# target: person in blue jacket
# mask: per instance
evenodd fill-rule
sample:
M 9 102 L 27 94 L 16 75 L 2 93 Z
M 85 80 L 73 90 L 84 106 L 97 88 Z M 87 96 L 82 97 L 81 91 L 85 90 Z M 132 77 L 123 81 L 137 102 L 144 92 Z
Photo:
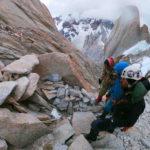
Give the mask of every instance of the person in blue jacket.
M 124 92 L 124 91 L 121 85 L 121 74 L 124 69 L 128 66 L 130 65 L 126 62 L 120 62 L 116 64 L 113 68 L 116 73 L 116 78 L 112 87 L 110 88 L 108 93 L 110 93 L 110 95 L 111 95 L 109 99 L 106 103 L 104 107 L 104 110 L 101 116 L 100 115 L 100 119 L 101 117 L 102 119 L 106 117 L 106 115 L 110 112 L 112 108 L 114 103 L 116 103 L 116 101 L 120 99 Z

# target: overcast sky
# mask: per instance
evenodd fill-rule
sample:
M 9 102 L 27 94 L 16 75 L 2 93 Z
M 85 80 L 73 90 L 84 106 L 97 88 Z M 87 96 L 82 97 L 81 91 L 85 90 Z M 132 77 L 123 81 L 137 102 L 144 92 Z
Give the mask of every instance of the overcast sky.
M 141 24 L 147 24 L 149 27 L 150 29 L 150 0 L 41 0 L 49 9 L 50 12 L 53 17 L 63 15 L 69 14 L 70 13 L 75 15 L 79 17 L 92 17 L 106 19 L 113 20 L 113 21 L 117 19 L 121 13 L 122 9 L 127 5 L 135 5 L 139 8 L 140 12 Z

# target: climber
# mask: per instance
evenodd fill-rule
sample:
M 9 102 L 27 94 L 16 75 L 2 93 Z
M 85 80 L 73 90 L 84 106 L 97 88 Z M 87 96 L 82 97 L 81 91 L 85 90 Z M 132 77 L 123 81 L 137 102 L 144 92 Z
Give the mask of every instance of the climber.
M 110 93 L 110 95 L 109 99 L 106 103 L 104 107 L 104 110 L 101 116 L 99 117 L 102 118 L 103 118 L 103 120 L 110 111 L 111 111 L 113 104 L 114 103 L 118 100 L 120 99 L 123 94 L 124 91 L 121 85 L 121 77 L 120 77 L 122 72 L 129 64 L 126 62 L 120 62 L 116 64 L 113 68 L 116 73 L 116 78 L 112 87 L 110 88 L 108 93 Z
M 102 98 L 106 93 L 109 88 L 113 85 L 114 81 L 115 78 L 114 73 L 113 67 L 115 63 L 113 58 L 109 57 L 111 58 L 107 58 L 104 62 L 104 68 L 101 78 L 99 79 L 99 83 L 101 86 L 100 91 L 99 89 L 99 94 L 95 102 L 95 104 L 98 104 L 102 99 Z
M 97 138 L 99 131 L 107 131 L 113 133 L 114 129 L 117 127 L 130 127 L 134 125 L 138 119 L 139 117 L 143 112 L 145 108 L 144 95 L 145 97 L 146 93 L 150 90 L 150 78 L 142 78 L 141 70 L 139 66 L 134 64 L 127 67 L 123 70 L 121 77 L 122 77 L 121 81 L 123 86 L 125 90 L 124 94 L 120 100 L 120 103 L 116 104 L 115 105 L 113 108 L 113 113 L 111 117 L 106 119 L 98 119 L 92 122 L 91 126 L 91 130 L 90 133 L 85 136 L 88 141 L 95 141 Z

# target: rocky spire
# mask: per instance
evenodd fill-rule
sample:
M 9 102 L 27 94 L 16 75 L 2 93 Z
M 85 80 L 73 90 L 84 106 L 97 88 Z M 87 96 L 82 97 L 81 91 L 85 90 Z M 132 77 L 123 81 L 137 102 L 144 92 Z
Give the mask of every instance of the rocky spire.
M 105 56 L 106 57 L 113 56 L 117 56 L 121 55 L 123 51 L 129 48 L 139 41 L 142 40 L 147 40 L 148 36 L 148 29 L 144 29 L 147 27 L 140 28 L 140 22 L 139 11 L 137 7 L 135 6 L 129 6 L 127 7 L 126 7 L 122 14 L 116 22 L 112 31 L 109 38 L 105 44 L 104 50 Z

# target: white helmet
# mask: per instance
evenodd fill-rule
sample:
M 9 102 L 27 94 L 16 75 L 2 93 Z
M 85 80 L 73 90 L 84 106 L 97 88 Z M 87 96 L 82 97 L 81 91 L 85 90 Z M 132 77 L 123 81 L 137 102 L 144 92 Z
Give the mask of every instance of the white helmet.
M 125 68 L 122 72 L 121 77 L 123 78 L 136 80 L 140 80 L 142 78 L 142 74 L 140 64 L 133 64 Z

